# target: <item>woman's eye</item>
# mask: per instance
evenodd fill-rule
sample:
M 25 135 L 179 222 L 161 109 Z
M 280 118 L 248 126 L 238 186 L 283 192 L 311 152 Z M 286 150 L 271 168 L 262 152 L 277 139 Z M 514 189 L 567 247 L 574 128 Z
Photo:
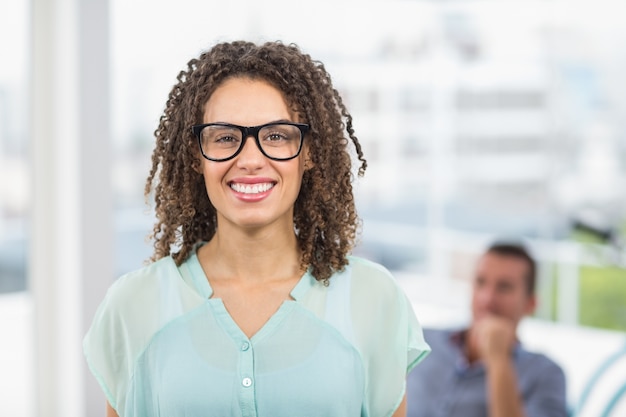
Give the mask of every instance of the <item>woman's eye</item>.
M 273 133 L 267 136 L 266 140 L 275 141 L 285 140 L 287 139 L 286 135 L 285 135 L 281 133 Z
M 232 135 L 219 135 L 221 136 L 216 136 L 214 140 L 215 142 L 226 143 L 231 143 L 239 140 L 238 139 L 236 136 Z
M 263 135 L 263 140 L 267 142 L 281 142 L 288 141 L 291 139 L 289 133 L 280 131 L 276 130 L 278 131 L 267 132 L 269 133 Z

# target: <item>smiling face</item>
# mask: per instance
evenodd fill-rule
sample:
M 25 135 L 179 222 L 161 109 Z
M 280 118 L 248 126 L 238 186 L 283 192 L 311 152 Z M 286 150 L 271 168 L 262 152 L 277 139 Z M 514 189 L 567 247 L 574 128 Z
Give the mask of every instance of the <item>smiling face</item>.
M 246 229 L 259 228 L 271 225 L 279 225 L 293 231 L 293 207 L 299 192 L 305 167 L 304 163 L 307 151 L 306 142 L 300 156 L 287 161 L 272 161 L 262 154 L 253 138 L 249 137 L 240 153 L 230 161 L 214 162 L 202 158 L 202 169 L 208 196 L 217 212 L 218 226 L 227 223 Z M 256 126 L 279 121 L 300 122 L 295 113 L 290 110 L 281 91 L 265 81 L 246 78 L 231 78 L 222 83 L 213 93 L 204 107 L 203 123 L 228 123 L 244 126 Z
M 527 282 L 527 277 L 529 265 L 525 260 L 518 257 L 488 252 L 482 256 L 478 263 L 472 291 L 472 309 L 473 321 L 476 322 L 487 316 L 492 315 L 508 319 L 516 325 L 524 316 L 533 312 L 536 304 L 535 296 L 529 293 Z

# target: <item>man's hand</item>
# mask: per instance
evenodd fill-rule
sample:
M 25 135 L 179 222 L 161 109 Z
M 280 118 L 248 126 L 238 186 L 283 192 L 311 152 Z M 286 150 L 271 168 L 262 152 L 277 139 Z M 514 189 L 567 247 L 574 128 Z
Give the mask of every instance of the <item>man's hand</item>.
M 489 417 L 525 417 L 525 412 L 518 391 L 515 369 L 511 353 L 516 341 L 515 324 L 506 318 L 490 315 L 482 318 L 474 324 L 471 336 L 487 371 L 487 384 Z
M 483 318 L 475 324 L 472 335 L 480 356 L 486 364 L 494 360 L 508 358 L 515 344 L 516 340 L 515 325 L 510 320 L 496 316 L 491 315 Z

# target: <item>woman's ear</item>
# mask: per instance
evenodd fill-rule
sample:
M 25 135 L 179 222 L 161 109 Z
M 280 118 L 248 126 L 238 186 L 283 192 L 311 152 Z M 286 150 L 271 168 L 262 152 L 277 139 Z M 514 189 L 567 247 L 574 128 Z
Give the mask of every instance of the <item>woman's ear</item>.
M 192 169 L 197 173 L 201 175 L 203 174 L 202 165 L 202 161 L 198 158 L 197 158 L 193 161 L 192 165 Z
M 315 166 L 314 162 L 308 157 L 308 154 L 307 157 L 305 159 L 304 165 L 305 171 L 307 171 L 311 169 Z
M 304 167 L 305 171 L 312 169 L 315 165 L 310 156 L 310 150 L 307 146 L 303 149 L 304 159 Z

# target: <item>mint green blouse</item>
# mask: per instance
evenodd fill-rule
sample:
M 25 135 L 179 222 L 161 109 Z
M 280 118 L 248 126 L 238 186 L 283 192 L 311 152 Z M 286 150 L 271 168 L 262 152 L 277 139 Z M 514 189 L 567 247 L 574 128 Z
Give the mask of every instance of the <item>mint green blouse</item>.
M 247 416 L 276 417 L 321 416 L 333 417 L 362 416 L 391 416 L 404 396 L 406 374 L 430 351 L 409 302 L 389 272 L 380 265 L 352 256 L 345 270 L 332 275 L 328 288 L 306 272 L 291 292 L 292 300 L 284 301 L 278 310 L 253 337 L 247 338 L 230 316 L 221 299 L 212 297 L 212 290 L 195 253 L 178 268 L 169 256 L 118 279 L 111 287 L 99 308 L 83 343 L 88 365 L 100 384 L 109 402 L 121 417 L 164 417 Z

